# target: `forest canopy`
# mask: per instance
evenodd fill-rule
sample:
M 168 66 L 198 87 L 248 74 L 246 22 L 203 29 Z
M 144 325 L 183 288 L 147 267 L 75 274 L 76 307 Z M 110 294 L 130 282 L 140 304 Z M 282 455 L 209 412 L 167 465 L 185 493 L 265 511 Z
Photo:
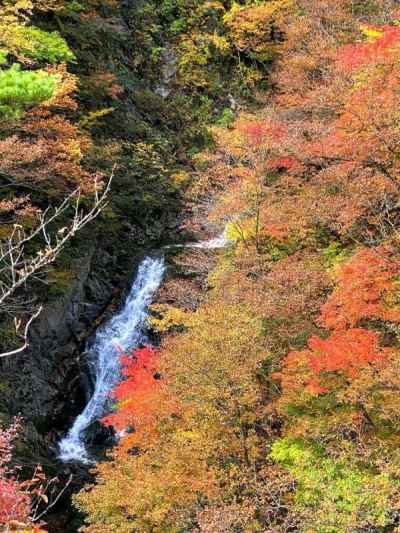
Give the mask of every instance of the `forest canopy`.
M 172 293 L 152 307 L 149 319 L 155 342 L 121 354 L 122 380 L 111 393 L 112 410 L 102 421 L 105 430 L 123 435 L 94 467 L 92 480 L 73 496 L 73 505 L 83 518 L 80 531 L 89 533 L 176 532 L 303 532 L 334 533 L 400 531 L 400 397 L 400 165 L 399 107 L 400 103 L 400 11 L 395 0 L 265 0 L 261 1 L 143 0 L 129 7 L 110 2 L 20 2 L 3 1 L 0 19 L 0 160 L 2 232 L 11 231 L 15 221 L 27 227 L 46 203 L 62 199 L 79 185 L 85 202 L 115 169 L 115 184 L 109 205 L 94 226 L 105 232 L 107 247 L 124 247 L 124 231 L 134 235 L 136 244 L 163 243 L 166 227 L 184 212 L 188 228 L 198 209 L 207 212 L 206 226 L 224 228 L 228 245 L 219 251 L 177 249 L 176 257 L 190 265 L 190 273 L 165 282 Z M 11 459 L 13 444 L 25 421 L 17 419 L 0 433 L 5 460 L 0 461 L 0 522 L 16 520 L 29 525 L 34 520 L 29 490 L 19 481 Z M 208 275 L 196 284 L 193 265 L 200 265 Z

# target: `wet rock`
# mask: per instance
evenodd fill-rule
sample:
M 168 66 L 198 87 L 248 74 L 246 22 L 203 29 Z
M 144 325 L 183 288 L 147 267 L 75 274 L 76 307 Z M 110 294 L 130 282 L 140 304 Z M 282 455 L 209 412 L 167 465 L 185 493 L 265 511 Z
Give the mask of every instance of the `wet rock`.
M 99 254 L 97 245 L 94 241 L 91 246 L 85 249 L 85 255 L 78 260 L 75 267 L 73 281 L 62 296 L 47 306 L 31 328 L 31 343 L 29 349 L 21 355 L 0 361 L 1 382 L 5 386 L 0 391 L 1 410 L 11 415 L 21 414 L 25 420 L 27 448 L 30 442 L 36 455 L 48 456 L 48 436 L 64 431 L 70 420 L 76 416 L 85 401 L 83 380 L 84 370 L 80 355 L 87 337 L 92 331 L 98 318 L 104 311 L 115 293 L 116 273 L 115 258 L 103 251 Z

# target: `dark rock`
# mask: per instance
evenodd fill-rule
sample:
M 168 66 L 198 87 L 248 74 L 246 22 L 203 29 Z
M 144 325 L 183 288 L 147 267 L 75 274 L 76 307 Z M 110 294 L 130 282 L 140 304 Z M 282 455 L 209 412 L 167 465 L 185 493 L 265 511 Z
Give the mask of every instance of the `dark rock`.
M 30 448 L 36 457 L 49 457 L 48 440 L 56 442 L 80 411 L 87 400 L 85 389 L 89 386 L 90 381 L 87 375 L 87 365 L 82 354 L 86 340 L 95 329 L 99 319 L 104 313 L 113 298 L 122 292 L 115 287 L 121 280 L 116 268 L 116 258 L 102 250 L 99 254 L 97 243 L 93 242 L 91 246 L 85 249 L 85 255 L 78 260 L 74 270 L 75 275 L 71 284 L 61 297 L 47 305 L 31 329 L 30 346 L 26 352 L 18 356 L 0 361 L 1 381 L 7 385 L 0 392 L 1 410 L 12 416 L 20 413 L 26 421 L 24 438 L 27 443 L 26 448 Z M 131 272 L 127 272 L 124 285 L 128 283 Z M 133 256 L 130 260 L 134 266 L 138 263 Z

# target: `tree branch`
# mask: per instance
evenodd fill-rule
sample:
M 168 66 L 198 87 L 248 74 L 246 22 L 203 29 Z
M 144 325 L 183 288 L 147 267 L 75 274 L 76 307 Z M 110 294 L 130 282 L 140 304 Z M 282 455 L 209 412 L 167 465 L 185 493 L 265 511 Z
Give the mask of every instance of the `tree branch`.
M 80 207 L 81 193 L 80 188 L 73 191 L 53 212 L 49 207 L 41 214 L 39 223 L 28 235 L 22 226 L 15 224 L 9 237 L 0 243 L 0 311 L 7 312 L 12 304 L 12 296 L 18 289 L 26 284 L 28 280 L 43 270 L 56 259 L 68 241 L 74 237 L 76 233 L 97 217 L 107 204 L 107 200 L 113 177 L 114 169 L 109 180 L 100 194 L 96 183 L 92 207 L 86 212 Z M 25 350 L 29 345 L 28 339 L 29 329 L 32 323 L 40 314 L 43 307 L 39 307 L 30 317 L 25 326 L 23 337 L 24 344 L 19 348 L 0 354 L 0 358 L 16 354 Z M 73 210 L 73 216 L 67 225 L 54 233 L 48 228 L 65 213 L 71 206 Z M 29 255 L 26 251 L 26 245 L 41 235 L 44 242 L 43 246 L 33 255 Z M 14 318 L 17 334 L 21 322 Z

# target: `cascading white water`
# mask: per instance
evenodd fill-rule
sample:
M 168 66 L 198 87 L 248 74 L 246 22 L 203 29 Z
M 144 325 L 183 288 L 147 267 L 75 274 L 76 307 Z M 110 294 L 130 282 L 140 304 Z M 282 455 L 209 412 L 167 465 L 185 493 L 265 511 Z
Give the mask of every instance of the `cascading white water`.
M 191 242 L 179 244 L 174 244 L 165 246 L 165 248 L 189 248 L 210 249 L 214 249 L 223 248 L 232 243 L 226 236 L 226 232 L 224 229 L 224 232 L 218 236 L 210 239 L 196 242 Z
M 209 249 L 214 249 L 223 248 L 227 246 L 231 242 L 226 238 L 225 233 L 225 232 L 219 236 L 210 239 L 205 241 L 201 241 L 196 243 L 191 243 L 187 246 L 192 248 Z
M 94 391 L 82 413 L 78 416 L 68 433 L 61 441 L 59 445 L 59 457 L 63 462 L 76 461 L 90 464 L 91 461 L 86 448 L 85 439 L 89 426 L 104 415 L 111 392 L 120 379 L 120 349 L 127 350 L 138 346 L 146 342 L 146 321 L 149 305 L 155 292 L 160 286 L 165 269 L 164 258 L 159 258 L 146 257 L 140 265 L 134 282 L 125 303 L 119 312 L 104 325 L 97 330 L 94 342 L 88 352 L 88 359 L 93 368 L 94 382 Z

